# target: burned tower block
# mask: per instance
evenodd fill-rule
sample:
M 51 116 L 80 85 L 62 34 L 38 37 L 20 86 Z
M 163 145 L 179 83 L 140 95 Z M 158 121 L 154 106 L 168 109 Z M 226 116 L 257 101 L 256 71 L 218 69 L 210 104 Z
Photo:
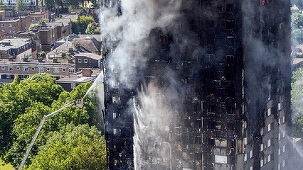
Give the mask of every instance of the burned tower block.
M 131 86 L 122 83 L 121 76 L 123 72 L 121 66 L 111 61 L 114 51 L 119 48 L 121 40 L 114 41 L 109 38 L 105 40 L 103 52 L 106 54 L 104 63 L 105 81 L 105 107 L 104 118 L 107 149 L 108 169 L 174 169 L 234 170 L 285 169 L 290 165 L 291 146 L 287 139 L 291 129 L 290 88 L 291 79 L 290 38 L 290 2 L 286 0 L 193 0 L 181 1 L 174 1 L 181 4 L 175 20 L 165 27 L 157 27 L 150 29 L 149 34 L 145 39 L 148 45 L 142 53 L 142 65 L 138 65 L 132 73 L 136 74 Z M 117 16 L 123 16 L 124 5 L 123 1 L 103 1 L 103 8 L 117 8 Z M 150 96 L 150 103 L 156 103 L 154 110 L 143 98 Z M 149 0 L 155 3 L 162 3 L 166 0 Z M 131 60 L 124 63 L 133 66 L 135 62 Z M 159 16 L 165 11 L 159 9 Z M 150 133 L 159 135 L 153 138 Z M 137 122 L 143 122 L 143 126 Z M 141 130 L 145 128 L 144 134 Z M 165 151 L 164 156 L 161 151 Z

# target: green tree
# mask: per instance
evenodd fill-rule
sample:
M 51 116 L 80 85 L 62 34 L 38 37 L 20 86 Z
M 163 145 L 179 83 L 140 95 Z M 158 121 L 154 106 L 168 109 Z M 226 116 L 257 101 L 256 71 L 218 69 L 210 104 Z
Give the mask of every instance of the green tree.
M 55 78 L 51 76 L 53 75 L 43 73 L 39 73 L 32 76 L 20 82 L 18 92 L 21 95 L 27 98 L 29 101 L 34 102 L 41 102 L 47 106 L 51 106 L 52 102 L 58 98 L 61 92 L 65 91 L 64 90 L 60 85 L 55 82 Z
M 14 123 L 18 117 L 23 115 L 29 110 L 25 110 L 37 103 L 41 103 L 46 106 L 50 106 L 54 100 L 58 99 L 59 95 L 63 90 L 61 86 L 55 83 L 55 79 L 51 75 L 45 74 L 37 74 L 25 80 L 20 81 L 20 80 L 17 76 L 12 83 L 5 85 L 1 88 L 0 101 L 0 122 L 1 120 L 0 129 L 0 135 L 1 157 L 6 156 L 5 161 L 16 165 L 15 156 L 10 156 L 13 155 L 22 154 L 10 152 L 6 153 L 12 147 L 13 143 L 18 142 L 18 137 L 16 133 L 13 133 L 13 128 L 19 125 Z M 23 142 L 21 146 L 18 143 L 18 147 L 14 147 L 13 151 L 19 151 L 23 149 Z
M 19 12 L 22 11 L 23 11 L 27 8 L 26 7 L 24 3 L 23 0 L 17 0 L 16 3 L 15 10 Z
M 14 136 L 12 134 L 13 123 L 16 118 L 21 114 L 24 113 L 25 109 L 28 105 L 29 101 L 25 99 L 25 97 L 18 94 L 19 85 L 20 81 L 19 77 L 15 77 L 14 81 L 12 83 L 2 86 L 0 96 L 0 140 L 0 155 L 2 158 L 5 153 L 10 147 Z
M 12 132 L 16 137 L 13 142 L 13 146 L 11 146 L 5 157 L 6 162 L 10 162 L 15 167 L 20 163 L 24 153 L 33 136 L 36 131 L 39 124 L 43 116 L 48 114 L 51 113 L 51 108 L 47 106 L 46 106 L 42 103 L 33 103 L 31 107 L 26 108 L 25 114 L 24 114 L 20 116 L 14 121 L 15 125 L 13 128 L 13 132 Z M 37 154 L 37 147 L 45 143 L 45 134 L 52 129 L 51 127 L 46 125 L 47 126 L 44 126 L 38 137 L 32 150 L 33 155 Z
M 96 96 L 91 96 L 93 97 L 87 97 L 84 99 L 84 103 L 83 108 L 80 109 L 75 106 L 72 106 L 62 111 L 59 115 L 55 117 L 51 120 L 49 121 L 52 121 L 59 126 L 63 126 L 70 122 L 72 122 L 76 125 L 82 124 L 86 124 L 87 123 L 92 126 L 93 125 L 97 126 L 100 131 L 103 131 L 102 117 L 101 112 L 98 107 L 99 102 Z M 52 105 L 53 111 L 60 109 L 64 104 L 74 100 L 83 98 L 88 90 L 92 84 L 92 83 L 88 82 L 90 83 L 84 83 L 79 85 L 70 92 L 71 93 L 65 92 L 61 93 L 58 99 L 59 100 L 54 101 Z
M 298 43 L 303 42 L 303 14 L 299 13 L 292 13 L 291 18 L 292 35 L 292 39 L 295 41 L 300 42 Z
M 99 169 L 101 170 L 106 169 L 106 154 L 105 143 L 104 139 L 98 131 L 97 129 L 88 125 L 81 125 L 77 126 L 70 124 L 64 128 L 57 132 L 50 133 L 46 145 L 42 146 L 37 156 L 33 158 L 32 163 L 28 168 L 30 170 L 40 169 L 42 170 L 55 169 L 59 170 L 74 169 Z
M 101 1 L 99 0 L 91 0 L 92 3 L 94 8 L 99 8 L 101 4 Z
M 67 103 L 83 97 L 91 85 L 91 83 L 80 84 L 70 92 L 51 90 L 47 90 L 47 88 L 52 89 L 61 89 L 57 87 L 51 87 L 58 85 L 53 82 L 53 78 L 47 78 L 48 74 L 37 74 L 17 84 L 17 79 L 14 84 L 24 87 L 17 92 L 23 95 L 30 94 L 31 98 L 25 109 L 24 114 L 20 114 L 13 122 L 14 124 L 12 132 L 10 133 L 13 137 L 11 141 L 13 144 L 5 154 L 5 161 L 10 163 L 16 167 L 20 162 L 38 126 L 44 115 L 47 115 L 63 107 Z M 39 150 L 38 148 L 46 143 L 46 136 L 50 133 L 58 131 L 63 127 L 70 123 L 76 125 L 86 124 L 98 126 L 100 131 L 103 131 L 101 122 L 102 120 L 99 111 L 97 101 L 87 97 L 84 103 L 83 108 L 79 108 L 73 105 L 61 111 L 58 115 L 46 120 L 30 154 L 28 159 L 27 164 L 31 163 L 31 158 L 35 156 Z M 57 93 L 61 93 L 58 98 Z M 48 87 L 42 86 L 48 84 Z M 58 99 L 56 101 L 52 98 Z
M 303 101 L 303 69 L 301 68 L 298 70 L 293 72 L 293 79 L 291 95 L 292 107 L 293 115 L 293 135 L 294 137 L 303 138 L 303 109 L 302 105 Z
M 303 69 L 301 68 L 298 70 L 293 72 L 293 77 L 292 75 L 293 81 L 291 85 L 292 86 L 291 97 L 292 105 L 292 109 L 295 114 L 302 114 L 303 112 L 303 108 L 301 108 L 301 107 L 303 100 Z
M 299 114 L 294 118 L 293 123 L 293 136 L 297 138 L 303 138 L 303 114 L 301 113 Z
M 91 16 L 84 15 L 80 15 L 79 17 L 78 15 L 78 20 L 73 20 L 72 23 L 72 32 L 76 34 L 83 33 L 85 33 L 85 31 L 90 23 L 91 23 L 95 22 L 93 17 Z
M 0 5 L 0 10 L 4 10 L 8 8 L 7 7 L 1 0 Z
M 98 27 L 97 23 L 93 22 L 94 23 L 89 23 L 85 31 L 86 34 L 100 34 L 100 27 Z
M 64 91 L 62 87 L 56 83 L 54 78 L 48 74 L 36 74 L 25 80 L 21 80 L 17 76 L 12 83 L 0 86 L 0 146 L 0 155 L 6 162 L 11 164 L 16 167 L 20 162 L 29 144 L 43 116 L 51 113 L 63 107 L 67 103 L 69 103 L 83 97 L 92 84 L 93 83 L 88 83 L 80 84 L 70 92 Z M 68 124 L 72 123 L 76 126 L 83 124 L 94 125 L 98 127 L 99 131 L 103 131 L 102 127 L 102 117 L 98 107 L 98 101 L 95 96 L 89 96 L 84 99 L 85 101 L 83 107 L 79 108 L 73 105 L 63 110 L 57 115 L 46 121 L 33 147 L 27 163 L 28 165 L 30 163 L 32 158 L 38 153 L 39 147 L 45 145 L 48 134 L 59 131 Z

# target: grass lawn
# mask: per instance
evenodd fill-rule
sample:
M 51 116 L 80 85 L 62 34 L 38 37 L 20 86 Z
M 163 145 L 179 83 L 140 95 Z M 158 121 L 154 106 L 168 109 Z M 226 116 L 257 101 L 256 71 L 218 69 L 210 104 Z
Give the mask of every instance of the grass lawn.
M 5 164 L 0 158 L 0 170 L 14 170 L 13 166 L 9 165 L 11 164 Z

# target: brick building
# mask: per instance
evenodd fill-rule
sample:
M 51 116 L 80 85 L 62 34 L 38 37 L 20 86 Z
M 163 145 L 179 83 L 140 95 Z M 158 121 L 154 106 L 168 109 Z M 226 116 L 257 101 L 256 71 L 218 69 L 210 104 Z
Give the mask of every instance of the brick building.
M 30 56 L 31 54 L 32 56 L 32 52 L 35 51 L 35 44 L 31 38 L 14 38 L 12 39 L 4 39 L 1 41 L 0 42 L 0 59 L 7 59 L 11 58 L 14 59 L 19 55 L 26 51 L 31 50 L 28 52 Z
M 82 70 L 82 68 L 101 68 L 101 63 L 102 57 L 99 55 L 91 53 L 80 53 L 75 55 L 74 55 L 76 66 L 75 64 L 75 69 L 77 72 Z
M 42 12 L 38 12 L 30 13 L 30 23 L 36 23 L 41 20 L 43 19 L 47 19 L 45 20 L 49 21 L 49 15 L 50 15 L 48 11 L 40 11 Z
M 58 78 L 62 77 L 67 76 L 74 73 L 75 69 L 74 68 L 74 64 L 70 63 L 49 62 L 45 62 L 36 60 L 29 59 L 29 60 L 14 61 L 6 60 L 1 60 L 0 63 L 0 74 L 1 78 L 0 82 L 11 82 L 14 78 L 14 76 L 18 76 L 23 79 L 28 77 L 34 74 L 41 73 L 47 73 L 51 74 L 55 77 Z

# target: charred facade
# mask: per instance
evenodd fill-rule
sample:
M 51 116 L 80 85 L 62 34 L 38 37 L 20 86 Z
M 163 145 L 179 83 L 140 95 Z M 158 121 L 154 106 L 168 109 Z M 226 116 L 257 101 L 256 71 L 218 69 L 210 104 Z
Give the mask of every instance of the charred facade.
M 160 124 L 150 130 L 159 132 L 160 140 L 151 138 L 146 140 L 155 153 L 150 154 L 142 148 L 144 165 L 135 169 L 202 169 L 209 170 L 272 169 L 276 170 L 288 168 L 291 149 L 291 145 L 286 137 L 290 133 L 291 121 L 290 96 L 291 69 L 290 62 L 290 3 L 286 0 L 244 0 L 240 1 L 232 0 L 191 0 L 182 3 L 179 13 L 180 19 L 167 28 L 155 28 L 151 30 L 147 39 L 149 46 L 144 53 L 145 65 L 144 69 L 138 67 L 136 80 L 133 87 L 127 87 L 120 82 L 118 74 L 123 70 L 109 62 L 111 55 L 110 48 L 115 48 L 110 44 L 104 64 L 105 80 L 105 112 L 104 116 L 107 147 L 108 169 L 134 169 L 134 142 L 135 124 L 138 117 L 134 116 L 136 109 L 144 107 L 137 94 L 146 91 L 148 84 L 156 85 L 162 93 L 152 95 L 158 100 L 177 93 L 178 100 L 172 100 L 166 104 L 171 106 L 172 114 L 166 124 Z M 112 6 L 119 3 L 115 1 L 106 1 L 107 6 Z M 160 156 L 161 150 L 169 154 L 166 158 Z M 123 15 L 123 10 L 119 7 L 118 15 Z M 163 119 L 168 115 L 161 114 Z

